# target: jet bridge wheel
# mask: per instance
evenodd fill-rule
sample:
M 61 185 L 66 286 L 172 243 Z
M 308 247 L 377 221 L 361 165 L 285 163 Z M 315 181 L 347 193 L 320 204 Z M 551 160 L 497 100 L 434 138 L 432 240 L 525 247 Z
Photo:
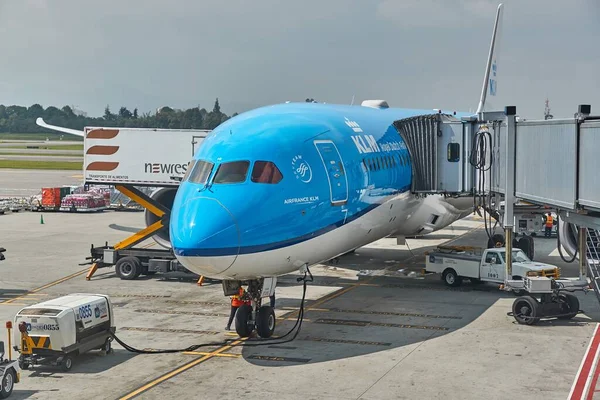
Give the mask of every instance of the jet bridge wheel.
M 558 319 L 571 319 L 577 315 L 579 311 L 579 300 L 575 295 L 568 293 L 564 294 L 559 294 L 560 309 L 562 314 L 567 314 L 562 316 L 558 317 Z
M 520 324 L 529 325 L 533 325 L 537 323 L 540 319 L 539 314 L 539 304 L 536 299 L 530 296 L 522 296 L 515 299 L 512 308 L 513 315 L 516 321 Z

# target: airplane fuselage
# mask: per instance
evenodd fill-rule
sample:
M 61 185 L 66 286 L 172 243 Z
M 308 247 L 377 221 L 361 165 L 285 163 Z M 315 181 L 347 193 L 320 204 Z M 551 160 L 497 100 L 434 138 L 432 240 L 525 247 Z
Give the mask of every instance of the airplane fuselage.
M 289 103 L 260 108 L 237 116 L 220 125 L 205 139 L 177 193 L 171 214 L 170 237 L 176 257 L 187 269 L 210 278 L 239 280 L 281 275 L 292 272 L 303 266 L 322 262 L 387 236 L 425 234 L 445 227 L 472 212 L 472 199 L 445 199 L 441 196 L 417 197 L 411 194 L 412 162 L 406 145 L 392 124 L 397 120 L 417 115 L 432 114 L 433 110 L 392 109 L 307 103 Z

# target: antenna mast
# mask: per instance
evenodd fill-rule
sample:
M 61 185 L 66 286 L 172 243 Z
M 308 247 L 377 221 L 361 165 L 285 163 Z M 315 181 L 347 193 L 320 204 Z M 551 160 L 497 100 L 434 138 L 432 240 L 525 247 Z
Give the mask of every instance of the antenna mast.
M 553 115 L 550 112 L 549 101 L 550 100 L 546 99 L 545 104 L 544 119 L 546 120 L 553 119 Z

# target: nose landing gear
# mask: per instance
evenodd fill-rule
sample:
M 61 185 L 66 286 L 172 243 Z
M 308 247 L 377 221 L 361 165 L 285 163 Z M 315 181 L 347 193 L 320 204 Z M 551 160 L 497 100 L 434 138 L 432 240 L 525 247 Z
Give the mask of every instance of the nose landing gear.
M 235 325 L 237 334 L 241 337 L 250 337 L 254 331 L 262 338 L 268 338 L 272 336 L 275 330 L 276 322 L 274 308 L 268 305 L 262 305 L 262 299 L 274 293 L 275 287 L 274 278 L 266 278 L 270 281 L 265 282 L 265 279 L 255 280 L 248 281 L 248 292 L 252 298 L 251 305 L 243 305 L 238 308 L 235 315 Z

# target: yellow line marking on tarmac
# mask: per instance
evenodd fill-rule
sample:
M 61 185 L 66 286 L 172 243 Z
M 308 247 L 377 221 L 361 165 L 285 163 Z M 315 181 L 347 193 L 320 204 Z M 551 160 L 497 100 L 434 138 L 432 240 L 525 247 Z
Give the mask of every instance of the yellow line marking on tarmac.
M 135 390 L 120 398 L 120 400 L 127 400 L 132 398 L 173 377 L 201 363 L 210 359 L 240 343 L 247 339 L 243 338 L 234 342 L 230 345 L 223 346 L 216 350 L 186 364 L 170 372 L 159 377 Z
M 242 338 L 228 345 L 222 347 L 216 350 L 186 364 L 170 372 L 159 377 L 135 390 L 120 398 L 120 400 L 128 400 L 187 370 L 203 362 L 215 357 L 241 343 L 248 338 Z M 360 286 L 367 286 L 376 277 L 372 277 L 363 282 L 357 282 L 346 288 L 335 291 L 319 299 L 310 306 L 304 308 L 306 310 L 313 310 L 318 309 L 317 306 L 321 305 L 346 293 Z M 291 318 L 300 311 L 296 310 L 276 319 L 286 320 Z M 458 239 L 481 227 L 483 224 L 466 232 L 447 242 L 449 243 Z M 232 336 L 238 336 L 233 332 L 226 332 L 225 335 Z M 408 258 L 406 261 L 424 254 L 420 253 Z
M 232 354 L 220 353 L 218 354 L 214 354 L 214 356 L 219 357 L 224 357 L 237 358 L 241 357 L 241 354 Z M 189 355 L 202 355 L 204 356 L 212 354 L 212 353 L 205 352 L 187 351 L 182 353 L 184 354 Z
M 83 274 L 89 270 L 86 267 L 85 269 L 67 276 L 47 284 L 40 287 L 36 288 L 25 294 L 2 302 L 0 304 L 10 304 L 17 300 L 22 299 L 35 293 L 45 289 L 59 284 L 76 277 Z

